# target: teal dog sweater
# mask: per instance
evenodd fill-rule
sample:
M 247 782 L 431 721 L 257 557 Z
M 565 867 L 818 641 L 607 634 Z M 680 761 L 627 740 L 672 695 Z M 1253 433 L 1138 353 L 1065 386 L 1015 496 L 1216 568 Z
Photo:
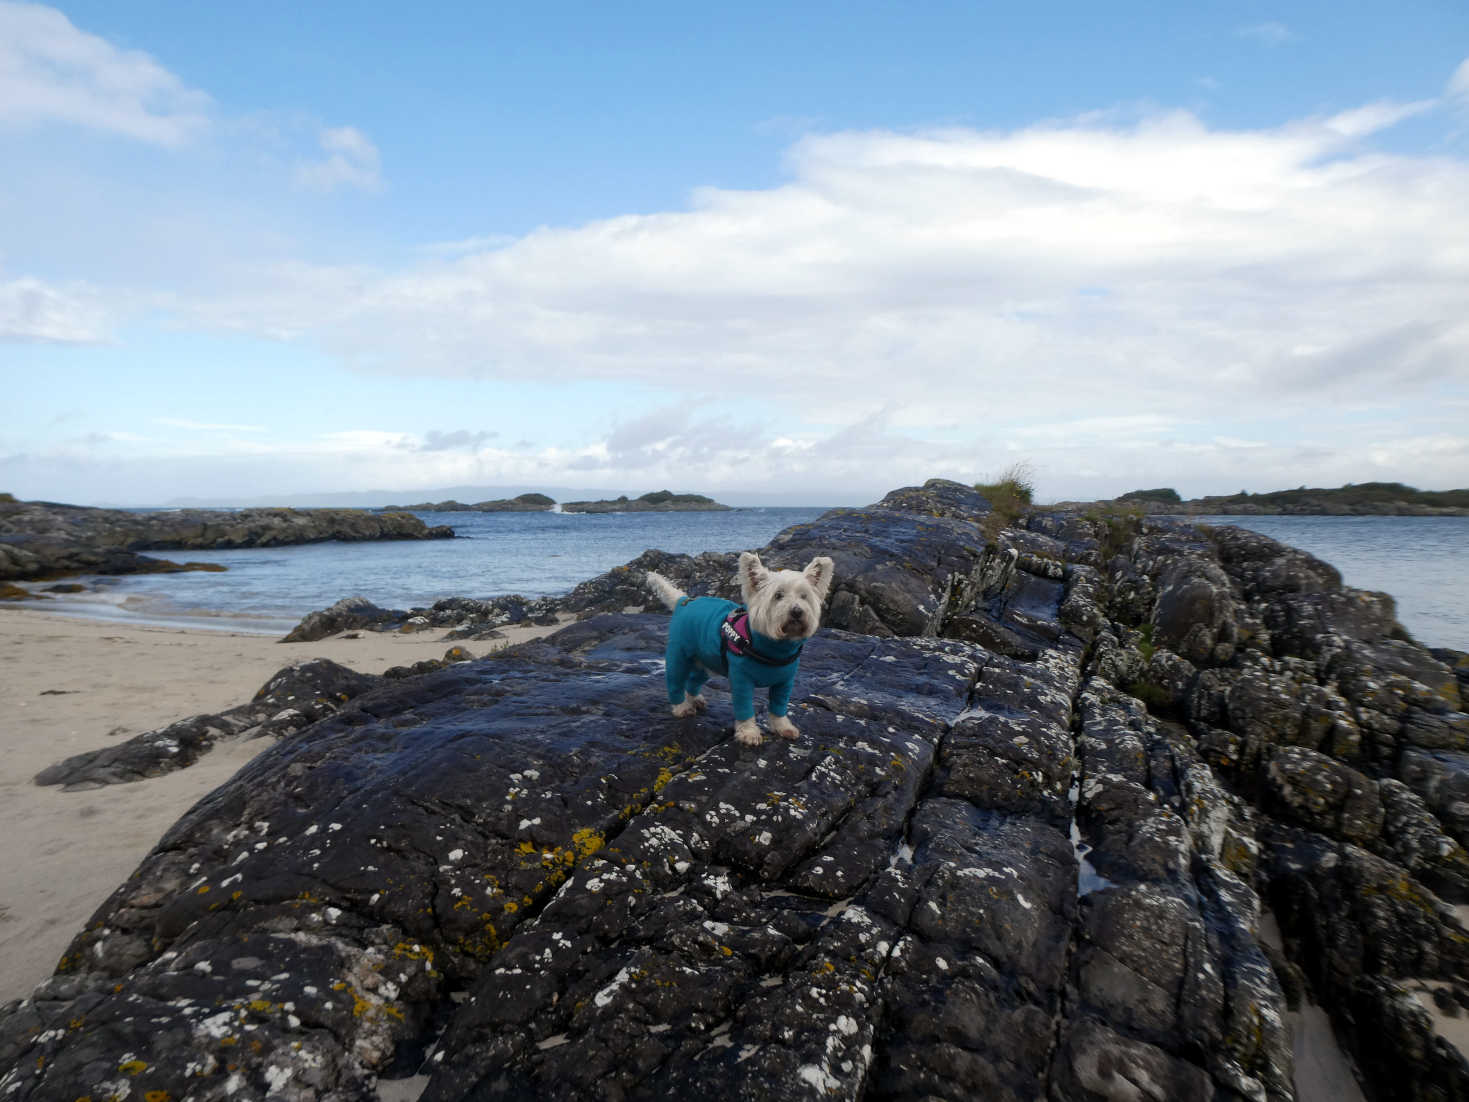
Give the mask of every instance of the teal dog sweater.
M 773 717 L 786 715 L 804 640 L 776 640 L 752 630 L 742 605 L 717 597 L 683 597 L 673 610 L 665 657 L 667 691 L 671 705 L 681 704 L 686 696 L 697 695 L 712 673 L 729 677 L 735 721 L 742 722 L 755 718 L 754 691 L 756 687 L 769 688 L 769 712 Z

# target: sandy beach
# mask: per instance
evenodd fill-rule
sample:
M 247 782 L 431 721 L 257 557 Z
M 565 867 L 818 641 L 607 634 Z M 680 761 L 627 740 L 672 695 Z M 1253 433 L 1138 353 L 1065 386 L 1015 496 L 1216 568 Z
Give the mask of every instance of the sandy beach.
M 182 813 L 273 742 L 269 739 L 222 743 L 191 768 L 141 782 L 70 793 L 32 783 L 36 772 L 66 757 L 122 740 L 195 714 L 218 712 L 247 701 L 280 667 L 321 656 L 366 673 L 441 656 L 453 644 L 436 631 L 408 635 L 366 632 L 309 643 L 282 644 L 267 636 L 71 619 L 30 608 L 0 607 L 0 742 L 5 754 L 0 783 L 0 989 L 0 1003 L 25 995 L 50 972 L 75 933 Z M 555 629 L 529 627 L 507 630 L 506 641 L 466 643 L 475 656 Z

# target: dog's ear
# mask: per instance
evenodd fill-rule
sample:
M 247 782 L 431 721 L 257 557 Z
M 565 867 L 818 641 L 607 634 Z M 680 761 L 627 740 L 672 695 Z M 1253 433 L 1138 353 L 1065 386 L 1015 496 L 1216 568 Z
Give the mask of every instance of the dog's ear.
M 757 554 L 752 552 L 742 552 L 739 558 L 738 576 L 743 600 L 747 605 L 759 590 L 769 579 L 769 573 L 762 564 Z
M 834 571 L 834 562 L 830 557 L 822 556 L 813 559 L 805 568 L 803 572 L 805 578 L 815 591 L 819 599 L 824 601 L 829 591 Z

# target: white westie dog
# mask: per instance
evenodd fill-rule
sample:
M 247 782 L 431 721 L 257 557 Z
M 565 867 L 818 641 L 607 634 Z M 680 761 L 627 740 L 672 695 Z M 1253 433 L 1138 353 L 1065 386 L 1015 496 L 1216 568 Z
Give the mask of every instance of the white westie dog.
M 822 604 L 830 588 L 835 563 L 828 557 L 816 557 L 802 570 L 766 570 L 756 553 L 746 552 L 740 555 L 738 573 L 744 606 L 718 597 L 689 597 L 667 579 L 650 570 L 646 583 L 673 612 L 666 652 L 666 684 L 673 715 L 682 719 L 707 707 L 700 691 L 711 673 L 729 677 L 737 741 L 743 745 L 758 746 L 763 738 L 755 719 L 754 688 L 769 688 L 770 729 L 782 738 L 795 739 L 799 732 L 786 715 L 802 648 L 819 626 Z

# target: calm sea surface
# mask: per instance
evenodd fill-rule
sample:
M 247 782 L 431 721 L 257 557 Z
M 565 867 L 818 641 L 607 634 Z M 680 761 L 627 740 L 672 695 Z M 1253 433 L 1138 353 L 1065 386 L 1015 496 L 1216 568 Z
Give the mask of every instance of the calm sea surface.
M 719 512 L 594 514 L 449 512 L 417 514 L 430 525 L 450 525 L 459 537 L 451 540 L 324 543 L 266 549 L 152 552 L 162 558 L 219 563 L 227 572 L 127 576 L 115 579 L 87 579 L 101 584 L 100 591 L 54 601 L 54 610 L 103 618 L 285 634 L 307 613 L 359 594 L 387 608 L 423 607 L 445 597 L 488 597 L 512 593 L 528 596 L 557 595 L 652 548 L 678 553 L 758 549 L 786 527 L 814 519 L 826 509 L 812 508 L 750 508 Z
M 653 548 L 684 553 L 759 548 L 787 526 L 813 520 L 825 510 L 816 508 L 755 508 L 716 512 L 573 515 L 542 513 L 426 513 L 426 523 L 451 525 L 461 537 L 455 540 L 317 544 L 283 548 L 204 552 L 160 552 L 161 557 L 217 562 L 228 571 L 99 579 L 99 591 L 47 604 L 55 610 L 104 618 L 284 634 L 306 614 L 357 594 L 386 607 L 426 606 L 446 596 L 555 595 Z M 1299 517 L 1199 517 L 1200 522 L 1238 524 L 1305 550 L 1337 566 L 1348 586 L 1389 592 L 1397 599 L 1400 621 L 1421 643 L 1469 650 L 1469 518 Z

